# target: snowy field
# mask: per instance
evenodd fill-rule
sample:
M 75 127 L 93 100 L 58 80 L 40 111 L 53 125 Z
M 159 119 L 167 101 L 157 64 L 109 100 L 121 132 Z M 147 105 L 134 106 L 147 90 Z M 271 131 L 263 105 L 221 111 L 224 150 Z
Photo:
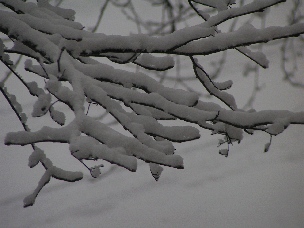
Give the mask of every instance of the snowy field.
M 35 187 L 43 170 L 39 168 L 31 169 L 27 167 L 27 158 L 30 154 L 30 148 L 14 146 L 8 147 L 1 145 L 0 176 L 1 185 L 0 192 L 0 220 L 3 227 L 152 227 L 257 227 L 290 228 L 303 227 L 304 221 L 303 213 L 304 209 L 303 149 L 304 145 L 301 127 L 291 127 L 286 132 L 275 138 L 269 152 L 263 154 L 263 146 L 268 140 L 263 133 L 244 140 L 242 144 L 234 147 L 228 158 L 218 155 L 216 146 L 217 141 L 209 136 L 183 146 L 176 152 L 184 157 L 185 170 L 177 170 L 166 168 L 158 182 L 152 178 L 147 165 L 141 164 L 136 173 L 131 173 L 121 168 L 106 168 L 100 179 L 94 180 L 88 175 L 81 181 L 74 183 L 66 183 L 52 179 L 50 184 L 45 187 L 42 191 L 33 207 L 23 208 L 23 198 L 29 194 Z M 18 128 L 15 117 L 5 110 L 1 109 L 1 142 L 7 131 Z M 49 154 L 54 152 L 50 145 Z M 66 167 L 59 161 L 62 167 Z
M 233 146 L 227 158 L 218 154 L 218 137 L 210 136 L 210 132 L 201 130 L 201 139 L 176 146 L 176 153 L 184 158 L 185 169 L 181 170 L 166 167 L 157 183 L 150 174 L 149 167 L 144 162 L 140 162 L 136 174 L 119 167 L 111 166 L 105 162 L 101 177 L 94 180 L 86 170 L 81 168 L 77 161 L 71 160 L 66 145 L 59 146 L 49 143 L 44 143 L 45 152 L 57 166 L 75 171 L 83 171 L 85 175 L 83 180 L 73 183 L 68 183 L 54 179 L 42 190 L 33 207 L 23 208 L 23 199 L 34 190 L 44 170 L 40 165 L 32 169 L 28 168 L 28 157 L 32 152 L 30 146 L 7 146 L 3 145 L 4 137 L 8 132 L 21 130 L 21 125 L 1 95 L 0 100 L 0 154 L 0 227 L 38 228 L 43 227 L 63 227 L 80 228 L 84 227 L 165 228 L 198 228 L 202 227 L 213 228 L 242 228 L 246 227 L 259 228 L 302 228 L 304 223 L 304 148 L 303 126 L 291 126 L 284 132 L 273 139 L 269 152 L 264 153 L 264 146 L 269 140 L 269 136 L 258 132 L 253 136 L 245 137 L 241 144 Z M 288 109 L 292 111 L 304 111 L 304 90 L 295 88 L 282 81 L 279 66 L 279 62 L 276 56 L 277 46 L 272 46 L 264 53 L 269 57 L 271 64 L 269 69 L 261 71 L 260 83 L 267 85 L 257 96 L 254 106 L 257 110 L 268 109 Z M 235 83 L 232 91 L 238 103 L 244 104 L 250 95 L 253 78 L 243 78 L 238 67 L 246 61 L 238 54 L 232 51 L 227 71 L 222 80 L 232 79 Z M 31 100 L 26 100 L 24 107 L 25 113 L 31 113 Z M 34 129 L 39 129 L 39 125 L 30 120 Z

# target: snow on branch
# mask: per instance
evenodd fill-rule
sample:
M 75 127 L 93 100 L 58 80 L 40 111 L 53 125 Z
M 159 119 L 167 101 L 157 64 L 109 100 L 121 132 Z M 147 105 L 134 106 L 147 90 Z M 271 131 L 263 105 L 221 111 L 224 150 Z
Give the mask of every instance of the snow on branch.
M 234 126 L 249 129 L 253 129 L 257 126 L 264 126 L 264 130 L 268 132 L 273 135 L 276 135 L 282 132 L 291 124 L 304 124 L 304 112 L 294 112 L 283 110 L 268 110 L 256 112 L 233 111 L 227 110 L 220 110 L 217 118 L 216 119 Z
M 174 67 L 174 62 L 173 58 L 169 56 L 161 57 L 156 57 L 152 55 L 147 53 L 142 53 L 137 59 L 133 61 L 134 63 L 147 69 L 153 70 L 164 71 L 170 69 Z
M 176 54 L 187 55 L 191 54 L 196 55 L 206 55 L 234 48 L 236 47 L 245 46 L 258 43 L 265 43 L 273 40 L 296 36 L 304 33 L 304 23 L 299 23 L 286 27 L 273 26 L 263 29 L 257 29 L 250 25 L 245 25 L 236 31 L 232 32 L 225 33 L 221 33 L 209 38 L 191 42 L 173 51 Z
M 200 66 L 196 59 L 192 58 L 191 58 L 193 65 L 194 71 L 196 76 L 200 81 L 204 87 L 205 87 L 209 94 L 214 96 L 225 103 L 227 106 L 233 110 L 237 110 L 237 106 L 235 100 L 233 96 L 225 92 L 220 91 L 231 87 L 233 82 L 229 81 L 225 82 L 226 83 L 221 83 L 221 84 L 213 82 L 208 75 L 204 70 L 201 65 Z
M 85 166 L 95 178 L 99 175 L 101 165 L 90 168 L 85 164 L 86 160 L 102 160 L 123 167 L 132 172 L 136 171 L 138 158 L 148 163 L 153 177 L 158 180 L 163 170 L 162 165 L 180 169 L 184 168 L 182 156 L 175 154 L 174 142 L 182 142 L 194 140 L 200 137 L 200 131 L 195 126 L 178 126 L 180 120 L 194 124 L 201 128 L 209 130 L 213 134 L 219 134 L 225 137 L 222 143 L 232 144 L 233 141 L 241 142 L 244 132 L 263 131 L 271 135 L 281 134 L 290 124 L 304 124 L 304 113 L 278 110 L 248 111 L 239 109 L 233 96 L 227 92 L 233 84 L 231 80 L 216 82 L 196 59 L 194 55 L 205 55 L 235 48 L 253 61 L 266 68 L 269 62 L 263 53 L 250 51 L 246 46 L 253 44 L 304 34 L 304 24 L 298 23 L 289 26 L 258 29 L 248 24 L 235 31 L 220 32 L 216 27 L 227 20 L 260 11 L 283 1 L 279 0 L 256 0 L 251 3 L 237 7 L 229 6 L 234 1 L 194 1 L 194 2 L 216 8 L 217 14 L 206 18 L 199 24 L 176 30 L 172 24 L 172 33 L 161 35 L 138 34 L 126 36 L 108 35 L 86 31 L 80 23 L 74 22 L 74 11 L 51 6 L 46 0 L 40 1 L 36 4 L 17 0 L 0 0 L 7 10 L 0 10 L 0 31 L 13 42 L 12 48 L 7 48 L 0 38 L 0 60 L 11 70 L 10 54 L 18 53 L 38 61 L 34 65 L 31 60 L 26 60 L 24 69 L 41 78 L 45 81 L 44 87 L 35 82 L 25 82 L 15 71 L 14 74 L 37 100 L 33 106 L 32 116 L 38 118 L 49 113 L 52 120 L 61 126 L 56 127 L 42 126 L 40 130 L 31 133 L 26 124 L 26 119 L 14 96 L 8 93 L 5 86 L 1 84 L 1 91 L 24 127 L 24 131 L 8 133 L 5 139 L 5 145 L 31 145 L 34 150 L 29 160 L 29 166 L 34 168 L 39 162 L 45 167 L 45 172 L 33 193 L 24 200 L 25 207 L 33 205 L 38 194 L 52 177 L 67 181 L 76 181 L 82 179 L 82 173 L 65 171 L 54 166 L 42 151 L 36 147 L 34 143 L 49 142 L 67 144 L 71 156 Z M 107 58 L 113 62 L 121 64 L 132 63 L 154 72 L 165 71 L 175 66 L 174 56 L 188 56 L 193 65 L 193 72 L 204 91 L 226 105 L 229 111 L 215 103 L 203 101 L 197 93 L 175 88 L 169 88 L 146 73 L 117 69 L 92 57 Z M 115 130 L 103 120 L 91 116 L 88 111 L 92 103 L 116 120 L 128 133 Z M 73 116 L 67 120 L 65 113 L 54 108 L 55 103 L 66 104 Z M 172 120 L 173 126 L 165 126 L 161 120 Z M 220 154 L 227 156 L 229 149 L 220 149 Z M 201 16 L 199 11 L 192 7 L 197 15 Z
M 24 200 L 24 207 L 32 206 L 34 204 L 37 197 L 39 193 L 45 185 L 49 183 L 51 178 L 52 177 L 69 182 L 74 182 L 82 179 L 84 175 L 80 172 L 73 172 L 64 170 L 57 167 L 52 164 L 51 160 L 47 158 L 43 151 L 40 148 L 33 146 L 34 150 L 29 158 L 29 167 L 32 167 L 36 166 L 40 161 L 46 170 L 44 174 L 38 183 L 38 185 L 32 194 L 28 195 Z

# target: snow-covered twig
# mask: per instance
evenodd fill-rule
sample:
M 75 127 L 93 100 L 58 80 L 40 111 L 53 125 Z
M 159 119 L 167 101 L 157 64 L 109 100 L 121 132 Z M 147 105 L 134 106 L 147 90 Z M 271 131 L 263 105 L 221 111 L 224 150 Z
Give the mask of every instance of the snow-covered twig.
M 31 145 L 34 150 L 29 160 L 29 166 L 33 167 L 40 162 L 46 170 L 34 192 L 24 200 L 25 206 L 33 205 L 38 194 L 51 177 L 73 182 L 82 178 L 82 173 L 65 171 L 57 168 L 35 144 L 39 142 L 67 143 L 72 157 L 78 159 L 89 171 L 93 177 L 99 177 L 101 164 L 90 168 L 85 164 L 85 160 L 102 160 L 123 167 L 132 172 L 136 171 L 138 158 L 148 163 L 153 177 L 158 180 L 163 170 L 162 165 L 180 169 L 184 168 L 182 156 L 175 154 L 174 142 L 182 142 L 194 140 L 200 137 L 200 131 L 193 126 L 165 126 L 160 120 L 171 120 L 176 124 L 180 120 L 194 124 L 215 134 L 223 135 L 229 148 L 220 150 L 220 154 L 228 156 L 230 143 L 242 141 L 243 132 L 265 131 L 272 136 L 282 133 L 290 124 L 304 124 L 304 113 L 278 110 L 246 111 L 239 109 L 233 96 L 227 92 L 232 85 L 231 79 L 219 84 L 204 68 L 194 56 L 199 55 L 207 55 L 230 49 L 236 49 L 254 62 L 266 68 L 269 62 L 263 53 L 250 51 L 246 46 L 304 34 L 304 23 L 297 23 L 283 27 L 270 27 L 257 29 L 248 23 L 235 31 L 221 32 L 216 27 L 228 20 L 249 14 L 256 13 L 283 1 L 281 0 L 256 0 L 251 3 L 228 8 L 230 1 L 193 1 L 199 4 L 207 5 L 214 8 L 215 15 L 207 16 L 196 8 L 190 0 L 189 3 L 197 14 L 206 20 L 199 24 L 182 28 L 177 27 L 179 19 L 171 2 L 164 0 L 172 31 L 161 36 L 150 36 L 152 29 L 147 29 L 148 34 L 135 34 L 127 36 L 107 35 L 84 30 L 81 24 L 73 21 L 74 11 L 52 6 L 46 1 L 40 1 L 36 4 L 19 0 L 0 0 L 4 6 L 11 10 L 0 10 L 0 31 L 10 38 L 14 44 L 9 50 L 2 44 L 0 51 L 1 60 L 26 87 L 30 94 L 38 97 L 32 113 L 32 117 L 39 117 L 49 113 L 52 119 L 61 126 L 57 127 L 44 126 L 33 133 L 28 130 L 20 111 L 4 87 L 0 88 L 2 93 L 23 125 L 25 131 L 7 133 L 5 145 Z M 187 91 L 177 88 L 169 88 L 146 73 L 120 70 L 92 58 L 96 57 L 107 58 L 113 62 L 121 64 L 133 63 L 149 70 L 166 71 L 176 66 L 173 56 L 186 56 L 190 57 L 195 75 L 208 94 L 228 106 L 228 110 L 215 103 L 203 101 L 200 96 L 185 84 L 179 67 L 177 74 L 178 81 Z M 45 86 L 40 88 L 36 82 L 25 82 L 10 66 L 8 56 L 12 53 L 18 53 L 35 59 L 39 64 L 33 64 L 29 59 L 25 63 L 26 70 L 44 79 Z M 103 119 L 93 118 L 89 107 L 92 102 L 118 122 L 129 133 L 127 135 L 114 129 L 105 123 Z M 148 26 L 137 13 L 130 0 L 124 6 L 115 1 L 106 1 L 101 11 L 100 18 L 109 2 L 119 7 L 125 6 L 131 7 L 132 18 L 137 24 L 139 30 Z M 57 111 L 53 106 L 54 98 L 59 103 L 66 104 L 73 117 L 66 121 L 65 113 Z M 151 26 L 159 26 L 156 30 L 162 31 L 168 24 L 151 23 Z M 167 54 L 161 57 L 155 54 Z

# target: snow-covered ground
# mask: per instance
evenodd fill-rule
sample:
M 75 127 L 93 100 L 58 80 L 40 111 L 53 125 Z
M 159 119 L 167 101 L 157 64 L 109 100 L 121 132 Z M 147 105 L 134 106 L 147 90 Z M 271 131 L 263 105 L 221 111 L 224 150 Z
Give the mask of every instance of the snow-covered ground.
M 260 133 L 245 138 L 240 145 L 232 146 L 228 159 L 218 154 L 217 137 L 211 136 L 209 131 L 201 131 L 202 139 L 178 145 L 176 153 L 184 158 L 185 169 L 181 170 L 166 167 L 157 183 L 151 176 L 148 165 L 140 161 L 137 173 L 132 173 L 122 168 L 105 164 L 100 178 L 94 180 L 85 169 L 80 170 L 85 173 L 84 179 L 75 183 L 68 183 L 54 179 L 43 189 L 32 207 L 23 208 L 23 199 L 34 190 L 44 170 L 40 165 L 32 169 L 27 166 L 28 158 L 32 151 L 30 147 L 8 146 L 0 145 L 0 227 L 80 227 L 145 227 L 150 228 L 159 227 L 209 227 L 218 227 L 239 228 L 247 227 L 264 228 L 301 228 L 304 223 L 304 149 L 303 126 L 290 126 L 287 130 L 273 139 L 269 152 L 264 153 L 264 146 L 269 140 L 268 134 Z M 276 56 L 277 46 L 271 46 L 266 53 L 272 63 L 270 69 L 261 71 L 260 84 L 266 83 L 266 88 L 259 93 L 255 102 L 255 109 L 288 109 L 294 111 L 304 111 L 304 91 L 293 87 L 283 82 Z M 235 67 L 245 62 L 239 54 L 234 54 L 230 62 L 223 80 L 230 79 L 234 80 L 233 91 L 237 102 L 243 104 L 250 95 L 252 78 L 244 79 L 240 74 L 240 68 Z M 66 146 L 45 143 L 46 153 L 58 167 L 79 171 L 80 165 L 71 159 Z M 4 142 L 4 137 L 8 132 L 21 130 L 21 125 L 10 109 L 4 98 L 0 96 L 0 142 Z M 31 113 L 31 104 L 23 106 L 27 113 Z
M 81 181 L 74 183 L 66 183 L 52 179 L 50 184 L 45 187 L 42 191 L 33 207 L 23 208 L 23 198 L 31 192 L 36 185 L 43 170 L 39 168 L 29 169 L 27 165 L 27 158 L 30 153 L 30 148 L 16 146 L 8 147 L 1 145 L 0 176 L 1 185 L 0 192 L 0 219 L 2 227 L 180 227 L 291 227 L 302 227 L 304 223 L 304 206 L 303 151 L 304 145 L 301 127 L 291 127 L 285 133 L 275 138 L 269 152 L 263 154 L 263 145 L 268 140 L 263 133 L 253 137 L 245 139 L 242 144 L 234 147 L 228 158 L 218 155 L 216 146 L 217 141 L 209 136 L 183 146 L 176 152 L 184 157 L 185 169 L 181 170 L 166 168 L 158 182 L 153 179 L 148 170 L 148 166 L 142 163 L 136 173 L 131 173 L 121 168 L 105 168 L 100 179 L 94 180 L 88 175 Z M 17 125 L 13 115 L 7 113 L 1 116 L 1 140 L 12 125 Z M 48 154 L 53 153 L 50 145 Z

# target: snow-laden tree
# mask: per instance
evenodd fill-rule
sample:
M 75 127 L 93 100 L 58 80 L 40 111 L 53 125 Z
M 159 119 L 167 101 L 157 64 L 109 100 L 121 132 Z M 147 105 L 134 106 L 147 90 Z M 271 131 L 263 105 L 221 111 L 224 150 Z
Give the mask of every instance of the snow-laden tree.
M 33 106 L 32 117 L 39 117 L 49 114 L 59 127 L 42 126 L 40 130 L 32 132 L 27 123 L 27 118 L 16 98 L 5 85 L 5 79 L 1 83 L 0 90 L 23 126 L 24 131 L 8 133 L 5 139 L 5 145 L 31 145 L 33 150 L 28 162 L 31 168 L 41 163 L 46 170 L 34 192 L 24 199 L 24 207 L 33 205 L 40 190 L 50 181 L 51 177 L 71 182 L 77 181 L 83 178 L 83 173 L 64 170 L 53 165 L 42 149 L 34 145 L 40 142 L 67 143 L 70 154 L 89 170 L 93 177 L 99 177 L 101 164 L 90 168 L 86 165 L 85 160 L 104 160 L 135 172 L 137 167 L 137 158 L 149 164 L 153 176 L 157 181 L 164 166 L 183 169 L 183 157 L 174 154 L 175 149 L 173 142 L 183 142 L 198 139 L 201 133 L 199 129 L 205 129 L 224 138 L 218 144 L 227 144 L 226 149 L 220 149 L 219 153 L 228 157 L 229 147 L 233 142 L 241 142 L 244 134 L 251 134 L 255 131 L 263 131 L 271 137 L 281 133 L 291 124 L 304 124 L 304 113 L 285 110 L 269 110 L 259 111 L 242 109 L 237 105 L 233 96 L 228 91 L 234 83 L 230 80 L 222 82 L 208 73 L 197 57 L 233 49 L 263 68 L 269 67 L 267 57 L 260 51 L 253 51 L 248 46 L 284 38 L 301 36 L 304 32 L 304 24 L 295 19 L 289 26 L 256 28 L 249 21 L 238 29 L 222 32 L 217 28 L 224 22 L 247 15 L 260 13 L 284 0 L 255 0 L 251 2 L 238 4 L 229 0 L 189 0 L 185 9 L 186 1 L 181 1 L 179 17 L 190 14 L 202 19 L 200 24 L 180 28 L 173 23 L 174 14 L 170 14 L 167 24 L 158 25 L 159 32 L 124 36 L 95 33 L 95 28 L 86 29 L 79 23 L 74 21 L 74 11 L 53 6 L 46 0 L 39 0 L 35 3 L 18 0 L 0 0 L 3 7 L 0 12 L 0 30 L 2 34 L 0 41 L 0 60 L 37 100 Z M 176 55 L 187 57 L 192 63 L 193 73 L 206 92 L 222 103 L 221 105 L 207 101 L 196 92 L 167 87 L 148 74 L 118 69 L 101 61 L 104 57 L 119 64 L 134 64 L 154 72 L 165 72 L 175 66 Z M 101 119 L 92 117 L 89 110 L 91 104 L 95 104 L 113 117 L 130 135 L 115 130 Z M 15 54 L 30 57 L 25 62 L 25 70 L 31 72 L 32 81 L 25 80 L 17 71 L 10 57 Z M 173 124 L 179 120 L 191 123 L 191 126 L 164 126 L 161 120 L 171 120 Z M 66 113 L 56 108 L 57 103 L 64 103 L 73 113 L 73 119 L 66 118 Z M 109 2 L 120 8 L 132 1 L 113 1 L 105 0 L 101 13 Z M 144 23 L 136 17 L 134 19 L 139 26 L 146 25 L 147 30 L 152 29 L 155 23 Z M 166 4 L 170 10 L 170 1 L 149 1 L 154 4 Z M 44 78 L 44 85 L 38 83 L 34 76 Z M 168 24 L 171 29 L 167 33 L 163 30 Z M 270 142 L 264 146 L 266 152 L 269 148 Z M 12 45 L 7 45 L 7 39 L 11 41 Z

